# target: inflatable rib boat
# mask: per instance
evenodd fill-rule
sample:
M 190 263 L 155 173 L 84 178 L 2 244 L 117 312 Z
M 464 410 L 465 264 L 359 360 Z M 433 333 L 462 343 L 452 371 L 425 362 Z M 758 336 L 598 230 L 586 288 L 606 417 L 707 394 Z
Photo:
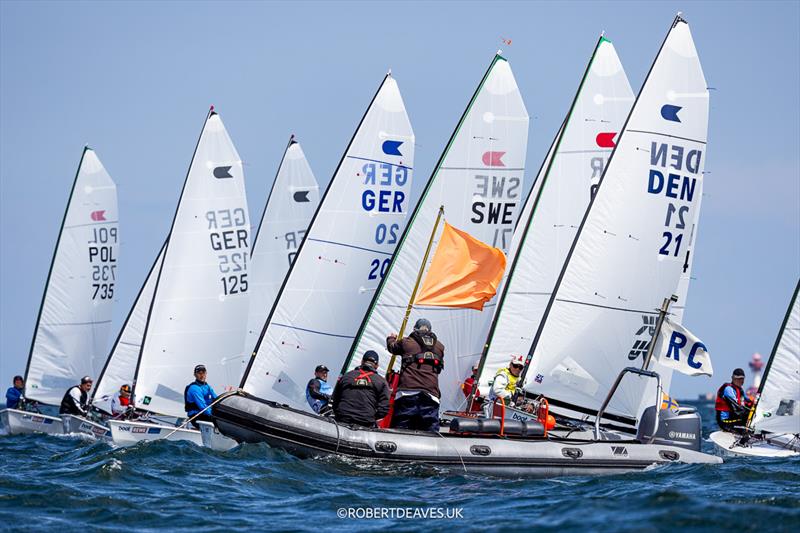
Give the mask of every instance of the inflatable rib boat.
M 214 408 L 215 424 L 223 434 L 240 442 L 264 442 L 302 458 L 333 456 L 370 459 L 386 463 L 419 463 L 463 472 L 504 476 L 547 477 L 570 475 L 590 475 L 613 474 L 641 470 L 655 464 L 682 463 L 721 463 L 720 458 L 684 448 L 655 444 L 644 444 L 635 440 L 595 441 L 545 437 L 543 428 L 535 423 L 514 425 L 508 428 L 518 435 L 477 435 L 469 431 L 494 428 L 480 428 L 480 422 L 490 426 L 500 420 L 454 420 L 448 432 L 434 433 L 394 429 L 363 428 L 335 423 L 333 419 L 321 417 L 249 395 L 240 391 L 219 401 Z

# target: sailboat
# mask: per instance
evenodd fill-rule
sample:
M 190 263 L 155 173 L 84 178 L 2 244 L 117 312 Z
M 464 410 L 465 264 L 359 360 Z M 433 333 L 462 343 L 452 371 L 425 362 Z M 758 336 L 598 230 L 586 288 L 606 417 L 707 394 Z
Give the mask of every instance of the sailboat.
M 493 58 L 469 101 L 424 189 L 407 227 L 400 237 L 395 256 L 377 289 L 343 366 L 343 374 L 358 365 L 367 349 L 386 354 L 386 338 L 389 333 L 399 331 L 415 286 L 415 279 L 425 258 L 432 232 L 436 241 L 442 230 L 436 230 L 437 215 L 442 207 L 446 221 L 485 243 L 508 252 L 522 194 L 528 135 L 529 118 L 509 62 L 498 52 Z M 442 409 L 457 408 L 463 402 L 458 385 L 479 355 L 494 309 L 494 302 L 489 302 L 482 310 L 427 306 L 414 306 L 415 316 L 429 319 L 437 336 L 446 346 L 445 367 L 439 376 Z
M 755 457 L 793 457 L 800 456 L 800 300 L 798 296 L 800 289 L 800 280 L 798 282 L 756 394 L 755 407 L 754 412 L 743 435 L 730 432 L 718 431 L 711 433 L 710 438 L 717 451 L 724 455 L 733 455 Z
M 702 178 L 700 162 L 705 150 L 708 96 L 688 25 L 679 15 L 674 21 L 621 133 L 576 235 L 534 341 L 535 364 L 543 379 L 532 373 L 531 383 L 551 382 L 550 376 L 584 376 L 577 365 L 555 365 L 561 372 L 552 373 L 541 365 L 549 354 L 551 358 L 599 357 L 613 374 L 606 376 L 598 372 L 594 391 L 584 380 L 573 390 L 568 386 L 574 382 L 552 379 L 562 387 L 555 390 L 556 401 L 569 393 L 594 406 L 599 421 L 616 388 L 611 382 L 627 362 L 627 343 L 635 335 L 629 315 L 640 321 L 638 314 L 624 312 L 622 298 L 629 298 L 636 313 L 659 305 L 658 297 L 676 292 L 684 262 L 679 244 L 689 242 L 687 223 L 694 219 L 695 196 L 671 198 L 674 188 L 648 186 L 652 171 L 661 172 L 662 143 L 676 151 L 693 158 L 686 177 L 691 188 Z M 646 434 L 633 436 L 595 432 L 594 437 L 577 439 L 562 435 L 549 436 L 547 426 L 537 421 L 458 417 L 452 420 L 447 433 L 361 428 L 338 423 L 277 402 L 254 397 L 245 391 L 226 396 L 215 408 L 215 422 L 223 433 L 241 442 L 264 442 L 302 457 L 341 456 L 370 459 L 390 464 L 425 464 L 461 472 L 534 477 L 583 474 L 603 474 L 642 470 L 656 463 L 721 463 L 720 458 L 658 441 Z M 610 405 L 609 415 L 622 419 L 628 406 L 637 411 L 643 396 L 641 387 Z M 580 314 L 582 308 L 601 315 L 563 325 L 573 315 Z M 684 219 L 673 218 L 668 229 L 663 226 L 671 203 Z M 596 289 L 585 295 L 583 302 L 574 299 L 582 285 Z M 661 253 L 665 231 L 670 231 L 669 255 Z M 615 305 L 595 304 L 589 298 L 616 298 Z M 576 305 L 579 309 L 564 315 L 561 304 Z M 572 273 L 574 268 L 584 269 L 594 264 L 598 271 Z M 604 251 L 593 264 L 588 257 L 599 249 Z M 607 325 L 610 331 L 596 331 L 597 322 Z M 547 402 L 539 402 L 543 415 L 548 416 Z M 667 311 L 654 313 L 662 320 Z M 566 288 L 574 292 L 564 299 Z
M 93 376 L 102 364 L 102 357 L 106 352 L 113 307 L 119 250 L 118 218 L 116 186 L 93 150 L 87 146 L 83 151 L 58 236 L 37 319 L 26 368 L 23 409 L 5 409 L 0 412 L 0 418 L 10 434 L 40 432 L 54 434 L 63 432 L 62 418 L 41 414 L 35 404 L 58 407 L 67 388 L 77 384 L 84 375 Z
M 310 221 L 319 203 L 319 187 L 308 161 L 296 137 L 292 134 L 285 149 L 269 194 L 252 247 L 253 251 L 250 266 L 250 308 L 244 355 L 226 362 L 228 382 L 238 384 L 269 312 L 274 304 L 276 296 L 309 226 Z M 198 421 L 204 446 L 222 451 L 233 447 L 238 443 L 220 434 L 211 422 Z
M 512 242 L 512 262 L 500 296 L 492 325 L 488 334 L 479 366 L 479 387 L 485 396 L 495 375 L 500 368 L 507 366 L 513 354 L 527 354 L 581 220 L 594 193 L 634 99 L 634 95 L 612 42 L 601 36 L 597 42 L 568 112 L 554 140 L 529 196 Z
M 225 361 L 241 353 L 244 345 L 249 304 L 250 223 L 246 198 L 242 163 L 220 117 L 212 108 L 206 119 L 190 165 L 153 287 L 152 299 L 147 309 L 133 382 L 133 403 L 136 410 L 145 413 L 144 420 L 109 420 L 114 444 L 128 445 L 144 440 L 166 439 L 191 441 L 199 445 L 202 441 L 200 431 L 166 423 L 164 418 L 177 419 L 185 417 L 184 388 L 192 379 L 193 368 L 198 364 L 206 365 L 210 385 L 219 391 L 225 382 Z
M 93 389 L 90 404 L 95 411 L 101 413 L 102 418 L 120 418 L 120 416 L 112 412 L 111 401 L 113 396 L 123 384 L 129 385 L 133 382 L 142 342 L 147 315 L 152 301 L 156 280 L 162 264 L 166 242 L 162 245 L 156 260 L 151 267 L 145 280 L 124 323 Z M 61 415 L 65 433 L 83 433 L 92 435 L 101 440 L 111 441 L 111 431 L 107 424 L 100 420 L 72 415 Z
M 313 218 L 309 228 L 262 328 L 241 384 L 241 389 L 254 396 L 274 400 L 299 409 L 309 409 L 305 396 L 306 384 L 319 364 L 335 368 L 341 365 L 381 278 L 385 275 L 398 239 L 404 229 L 411 187 L 414 151 L 414 136 L 397 83 L 389 72 L 384 78 L 349 143 Z

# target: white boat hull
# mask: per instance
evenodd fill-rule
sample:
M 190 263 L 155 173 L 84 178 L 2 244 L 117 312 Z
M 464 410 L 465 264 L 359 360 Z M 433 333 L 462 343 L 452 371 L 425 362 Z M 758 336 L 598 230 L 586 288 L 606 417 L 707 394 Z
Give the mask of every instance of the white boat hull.
M 109 428 L 103 424 L 74 415 L 64 414 L 61 418 L 63 425 L 64 433 L 71 434 L 83 434 L 90 435 L 96 438 L 107 442 L 111 442 L 111 432 Z
M 149 441 L 165 439 L 172 441 L 189 441 L 199 446 L 203 445 L 200 431 L 187 428 L 177 428 L 173 426 L 143 422 L 110 420 L 109 425 L 113 441 L 117 446 L 130 446 L 143 441 Z
M 62 421 L 60 418 L 31 412 L 14 409 L 4 409 L 0 411 L 0 420 L 3 426 L 9 434 L 28 434 L 35 433 L 58 434 L 64 433 Z
M 715 450 L 718 454 L 729 457 L 736 456 L 776 458 L 800 456 L 800 452 L 780 446 L 779 444 L 773 444 L 762 439 L 751 439 L 747 446 L 737 445 L 738 436 L 730 432 L 716 431 L 709 436 L 709 440 L 714 444 Z
M 224 435 L 215 427 L 213 423 L 204 421 L 197 421 L 200 428 L 203 446 L 218 451 L 227 451 L 239 445 L 236 441 Z

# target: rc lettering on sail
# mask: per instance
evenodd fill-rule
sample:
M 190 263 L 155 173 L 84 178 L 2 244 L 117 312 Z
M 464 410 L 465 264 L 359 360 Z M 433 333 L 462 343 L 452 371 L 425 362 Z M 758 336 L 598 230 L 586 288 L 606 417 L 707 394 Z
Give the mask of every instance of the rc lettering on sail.
M 650 151 L 650 169 L 647 184 L 647 193 L 661 195 L 668 199 L 665 215 L 664 229 L 662 234 L 663 240 L 658 251 L 659 254 L 668 258 L 683 258 L 682 254 L 691 239 L 692 223 L 693 217 L 691 213 L 697 184 L 701 171 L 702 151 L 698 148 L 691 148 L 681 145 L 652 141 Z
M 219 270 L 223 275 L 220 279 L 224 295 L 244 293 L 248 290 L 247 271 L 249 248 L 249 225 L 246 213 L 242 208 L 210 210 L 205 215 L 208 225 L 210 244 L 213 251 L 217 253 Z

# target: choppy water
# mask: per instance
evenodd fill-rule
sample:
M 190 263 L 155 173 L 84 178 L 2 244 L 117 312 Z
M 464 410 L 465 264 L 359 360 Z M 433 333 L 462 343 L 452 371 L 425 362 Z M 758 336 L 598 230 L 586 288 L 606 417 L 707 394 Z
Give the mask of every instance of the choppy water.
M 545 480 L 507 480 L 445 474 L 416 465 L 401 470 L 335 461 L 299 460 L 264 445 L 247 445 L 223 454 L 180 442 L 154 442 L 123 449 L 75 437 L 27 436 L 0 436 L 0 530 L 147 530 L 164 528 L 193 531 L 254 530 L 394 530 L 509 529 L 552 531 L 707 531 L 730 528 L 740 531 L 800 531 L 800 460 L 728 459 L 720 466 L 672 465 L 638 473 L 596 478 L 580 477 Z M 356 517 L 366 516 L 368 508 L 385 508 L 388 516 L 416 513 L 416 518 L 377 519 L 337 517 L 349 507 Z M 710 409 L 704 412 L 706 438 L 712 427 Z M 419 518 L 428 512 L 442 518 Z

